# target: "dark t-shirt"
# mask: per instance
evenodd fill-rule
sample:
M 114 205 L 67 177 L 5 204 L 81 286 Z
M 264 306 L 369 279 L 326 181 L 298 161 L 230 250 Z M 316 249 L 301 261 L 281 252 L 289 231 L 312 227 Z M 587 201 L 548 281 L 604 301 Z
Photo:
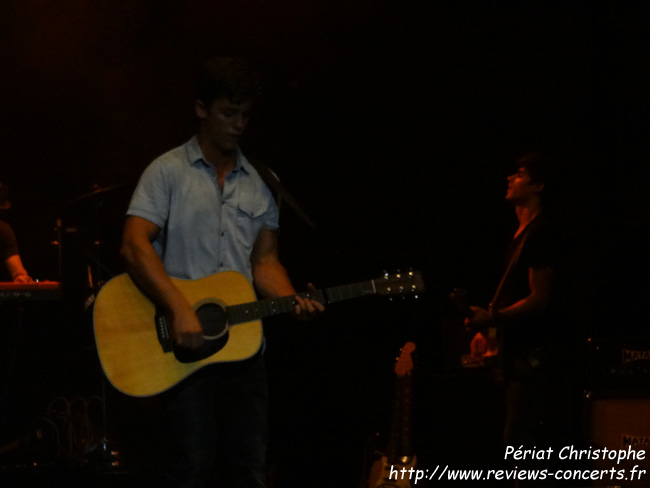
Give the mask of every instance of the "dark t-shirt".
M 555 233 L 549 221 L 541 216 L 538 216 L 512 241 L 506 254 L 505 266 L 507 266 L 520 243 L 524 240 L 523 248 L 506 281 L 494 306 L 500 309 L 507 307 L 526 297 L 530 294 L 529 279 L 529 269 L 557 268 L 559 259 Z
M 510 243 L 505 262 L 507 266 L 521 241 L 524 240 L 520 255 L 510 272 L 494 305 L 497 310 L 505 308 L 528 296 L 531 292 L 529 284 L 529 269 L 550 269 L 554 270 L 554 281 L 558 278 L 557 274 L 560 263 L 559 249 L 556 229 L 546 217 L 538 216 Z M 502 342 L 505 366 L 517 356 L 525 356 L 537 349 L 557 344 L 560 333 L 560 327 L 552 294 L 549 309 L 522 319 L 504 324 L 502 328 Z

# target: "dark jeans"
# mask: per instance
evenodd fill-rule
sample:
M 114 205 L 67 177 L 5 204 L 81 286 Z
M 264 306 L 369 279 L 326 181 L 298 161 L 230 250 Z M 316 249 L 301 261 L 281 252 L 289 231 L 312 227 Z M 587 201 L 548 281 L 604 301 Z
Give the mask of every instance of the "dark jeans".
M 573 408 L 575 386 L 572 380 L 571 371 L 551 365 L 542 368 L 526 370 L 520 367 L 514 370 L 515 374 L 510 374 L 505 386 L 506 422 L 504 436 L 506 444 L 532 448 L 533 446 L 558 447 L 571 440 L 573 435 L 571 415 Z
M 572 392 L 567 378 L 537 379 L 520 379 L 509 383 L 506 387 L 506 422 L 504 436 L 505 444 L 516 449 L 535 449 L 539 451 L 551 448 L 553 454 L 533 459 L 529 458 L 522 460 L 512 460 L 513 465 L 521 469 L 547 469 L 552 472 L 561 469 L 568 469 L 574 466 L 566 461 L 560 461 L 558 455 L 562 447 L 578 443 L 574 433 L 575 426 L 571 423 L 572 399 Z M 518 481 L 513 485 L 517 487 L 538 486 L 573 486 L 550 477 L 543 482 L 538 481 Z
M 241 362 L 208 366 L 165 395 L 164 401 L 166 420 L 171 442 L 172 458 L 169 468 L 168 479 L 170 487 L 193 487 L 264 488 L 266 479 L 267 405 L 267 383 L 264 359 L 260 354 L 251 359 Z

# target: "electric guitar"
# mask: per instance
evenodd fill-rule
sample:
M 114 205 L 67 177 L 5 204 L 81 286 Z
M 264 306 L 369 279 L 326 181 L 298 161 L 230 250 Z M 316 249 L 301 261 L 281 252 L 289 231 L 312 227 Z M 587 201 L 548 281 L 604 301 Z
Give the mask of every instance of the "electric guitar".
M 413 363 L 411 354 L 415 349 L 415 343 L 408 342 L 402 347 L 400 356 L 395 366 L 395 391 L 388 443 L 385 454 L 375 461 L 370 471 L 367 488 L 411 488 L 409 470 L 415 466 L 416 458 L 412 451 L 411 425 L 412 403 L 412 377 Z
M 227 271 L 196 280 L 171 279 L 193 306 L 203 330 L 204 345 L 197 349 L 185 349 L 177 347 L 171 337 L 167 318 L 139 289 L 127 274 L 121 274 L 105 284 L 98 293 L 94 309 L 94 331 L 100 362 L 107 378 L 115 388 L 130 396 L 151 396 L 169 389 L 208 364 L 243 360 L 255 356 L 263 342 L 261 318 L 291 312 L 294 308 L 294 296 L 256 301 L 255 291 L 247 278 L 238 272 Z M 417 295 L 425 290 L 420 272 L 410 271 L 393 275 L 386 274 L 378 279 L 324 289 L 311 294 L 301 294 L 326 304 L 369 295 Z
M 482 333 L 487 342 L 487 349 L 483 355 L 483 361 L 493 364 L 496 360 L 496 357 L 499 353 L 499 347 L 497 338 L 499 333 L 497 327 L 490 326 Z M 469 305 L 467 298 L 467 291 L 462 288 L 454 288 L 449 297 L 452 302 L 463 317 L 471 319 L 474 314 Z

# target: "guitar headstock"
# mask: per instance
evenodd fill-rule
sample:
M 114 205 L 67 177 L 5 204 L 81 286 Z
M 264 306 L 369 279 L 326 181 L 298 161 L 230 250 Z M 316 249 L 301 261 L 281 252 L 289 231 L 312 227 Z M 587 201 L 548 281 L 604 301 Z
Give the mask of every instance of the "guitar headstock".
M 393 296 L 396 295 L 415 295 L 417 299 L 418 294 L 425 291 L 424 283 L 421 272 L 411 270 L 403 273 L 399 272 L 392 274 L 386 273 L 380 278 L 373 281 L 376 289 L 377 294 Z
M 408 342 L 402 347 L 400 355 L 395 366 L 395 373 L 399 376 L 405 376 L 412 373 L 413 368 L 413 362 L 411 354 L 415 349 L 415 344 L 412 342 Z

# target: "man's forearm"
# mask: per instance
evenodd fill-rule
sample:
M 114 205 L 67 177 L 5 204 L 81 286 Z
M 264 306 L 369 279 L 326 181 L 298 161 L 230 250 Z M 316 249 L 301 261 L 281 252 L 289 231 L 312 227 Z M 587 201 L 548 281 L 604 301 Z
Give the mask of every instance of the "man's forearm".
M 548 307 L 548 299 L 539 295 L 531 294 L 523 299 L 497 312 L 497 316 L 499 317 L 499 321 L 505 321 L 507 322 L 514 321 L 541 313 Z
M 122 246 L 121 252 L 125 262 L 127 271 L 130 276 L 148 298 L 171 313 L 176 307 L 188 305 L 184 297 L 168 276 L 162 262 L 149 243 L 142 243 L 125 241 Z
M 291 282 L 287 272 L 283 265 L 276 259 L 260 261 L 253 269 L 254 285 L 261 295 L 265 298 L 275 298 L 285 296 L 295 295 L 296 291 Z
M 22 261 L 19 255 L 15 254 L 6 259 L 5 263 L 8 270 L 11 276 L 13 281 L 32 281 L 32 280 L 22 263 Z

